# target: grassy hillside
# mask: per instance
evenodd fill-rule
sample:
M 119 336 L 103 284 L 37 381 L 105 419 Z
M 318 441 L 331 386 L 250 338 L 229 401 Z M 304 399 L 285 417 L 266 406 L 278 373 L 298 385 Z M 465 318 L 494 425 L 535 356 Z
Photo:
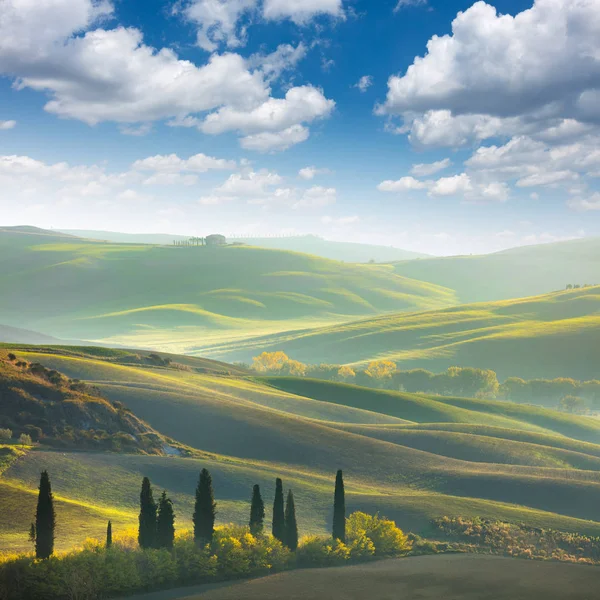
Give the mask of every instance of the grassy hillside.
M 14 439 L 25 433 L 32 439 L 58 448 L 101 449 L 116 451 L 162 453 L 167 442 L 154 430 L 119 403 L 110 401 L 100 396 L 98 390 L 78 380 L 72 380 L 55 370 L 51 370 L 39 364 L 16 359 L 13 354 L 0 353 L 0 428 L 9 429 Z M 4 447 L 5 461 L 12 456 Z
M 12 348 L 19 358 L 38 362 L 98 386 L 110 401 L 122 401 L 140 418 L 165 435 L 195 450 L 193 458 L 33 451 L 24 456 L 10 457 L 0 482 L 28 501 L 35 487 L 40 468 L 47 467 L 53 475 L 54 489 L 74 516 L 88 510 L 87 529 L 101 532 L 110 513 L 120 529 L 135 522 L 138 489 L 143 474 L 151 477 L 157 489 L 168 489 L 175 501 L 181 527 L 188 524 L 197 471 L 207 465 L 214 474 L 221 521 L 245 521 L 251 484 L 262 483 L 268 505 L 274 478 L 280 476 L 297 492 L 300 523 L 304 531 L 327 531 L 330 522 L 332 476 L 339 467 L 346 472 L 349 508 L 383 512 L 410 530 L 428 532 L 432 518 L 444 515 L 482 516 L 505 521 L 518 521 L 569 531 L 600 533 L 600 523 L 596 523 L 600 501 L 600 422 L 507 403 L 473 403 L 461 399 L 415 396 L 302 380 L 259 380 L 248 378 L 243 370 L 226 374 L 221 365 L 190 359 L 186 369 L 175 356 L 169 366 L 137 360 L 136 354 L 124 349 Z M 32 515 L 25 509 L 5 529 L 15 548 Z M 83 530 L 75 529 L 67 543 L 80 539 Z M 75 521 L 77 517 L 66 515 L 62 519 Z
M 210 347 L 214 354 L 237 359 L 247 359 L 263 350 L 284 350 L 290 357 L 304 362 L 361 363 L 377 357 L 396 361 L 401 369 L 424 368 L 434 371 L 442 371 L 451 366 L 467 366 L 494 369 L 501 378 L 516 376 L 526 378 L 566 376 L 584 380 L 598 378 L 597 344 L 600 334 L 600 286 L 522 299 L 467 305 L 432 311 L 382 316 L 305 332 L 294 332 L 255 339 L 253 344 L 240 345 L 223 343 L 220 347 Z
M 508 426 L 514 430 L 526 430 L 567 436 L 576 440 L 600 443 L 600 420 L 561 413 L 547 408 L 505 402 L 402 393 L 385 390 L 376 390 L 345 384 L 316 380 L 280 377 L 265 377 L 260 380 L 279 389 L 299 395 L 358 408 L 370 407 L 370 410 L 393 416 L 400 416 L 416 423 L 459 423 L 471 425 Z
M 392 265 L 351 265 L 297 253 L 248 247 L 165 247 L 135 244 L 112 244 L 67 237 L 63 234 L 18 228 L 0 230 L 0 321 L 66 339 L 110 339 L 119 344 L 166 349 L 192 349 L 213 339 L 242 339 L 247 336 L 346 321 L 353 318 L 389 311 L 413 310 L 446 306 L 454 304 L 454 295 L 450 290 L 395 275 Z
M 542 294 L 564 289 L 567 284 L 600 284 L 600 238 L 587 238 L 579 240 L 516 248 L 488 255 L 420 259 L 416 261 L 404 262 L 395 265 L 396 272 L 404 276 L 426 281 L 455 290 L 461 303 L 466 303 L 499 300 Z

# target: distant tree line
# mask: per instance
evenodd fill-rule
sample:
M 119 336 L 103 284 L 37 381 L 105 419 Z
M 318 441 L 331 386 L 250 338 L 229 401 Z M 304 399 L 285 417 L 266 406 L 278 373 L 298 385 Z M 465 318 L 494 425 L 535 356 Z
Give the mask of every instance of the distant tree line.
M 314 378 L 368 387 L 413 393 L 425 393 L 438 395 L 511 400 L 515 402 L 537 404 L 577 413 L 585 412 L 589 408 L 600 407 L 600 380 L 580 381 L 569 378 L 541 379 L 526 380 L 514 377 L 509 378 L 501 384 L 494 370 L 465 367 L 451 367 L 439 374 L 423 369 L 399 370 L 394 362 L 387 360 L 373 361 L 362 369 L 332 364 L 308 365 L 289 358 L 283 351 L 263 353 L 255 358 L 250 368 L 257 372 L 272 375 Z

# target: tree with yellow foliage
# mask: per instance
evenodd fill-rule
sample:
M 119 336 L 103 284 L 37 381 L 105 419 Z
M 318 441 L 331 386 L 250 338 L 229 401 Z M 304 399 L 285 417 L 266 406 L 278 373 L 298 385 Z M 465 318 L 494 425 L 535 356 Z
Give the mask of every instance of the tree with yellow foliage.
M 377 361 L 372 361 L 368 366 L 365 373 L 374 380 L 381 381 L 391 378 L 396 371 L 397 368 L 395 363 L 387 360 L 379 360 Z
M 338 378 L 342 381 L 348 381 L 356 377 L 356 375 L 355 371 L 351 368 L 347 366 L 341 366 L 337 373 Z
M 290 360 L 288 356 L 283 351 L 278 351 L 274 352 L 264 352 L 258 356 L 253 358 L 253 370 L 264 373 L 280 372 Z
M 253 369 L 258 372 L 263 373 L 270 373 L 290 375 L 296 377 L 302 377 L 306 376 L 308 369 L 307 365 L 295 360 L 290 359 L 284 352 L 280 351 L 274 352 L 264 352 L 253 359 Z
M 308 369 L 307 365 L 295 360 L 289 359 L 283 368 L 289 375 L 296 377 L 302 377 L 306 376 Z

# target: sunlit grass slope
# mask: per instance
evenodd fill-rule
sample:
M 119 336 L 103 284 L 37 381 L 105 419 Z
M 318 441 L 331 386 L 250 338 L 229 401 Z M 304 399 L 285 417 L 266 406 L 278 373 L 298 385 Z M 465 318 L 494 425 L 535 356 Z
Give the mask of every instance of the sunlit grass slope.
M 451 290 L 398 276 L 391 265 L 363 265 L 347 264 L 298 253 L 249 247 L 193 248 L 105 243 L 19 229 L 15 231 L 0 229 L 0 321 L 67 339 L 115 339 L 126 342 L 140 341 L 136 346 L 175 347 L 180 337 L 184 346 L 195 347 L 216 332 L 229 331 L 234 337 L 301 328 L 394 310 L 414 310 L 447 306 L 454 303 L 454 294 Z
M 404 276 L 426 281 L 454 289 L 462 303 L 507 299 L 541 294 L 563 289 L 569 284 L 600 284 L 600 238 L 585 239 L 517 248 L 489 255 L 422 259 L 395 264 L 396 272 Z
M 151 458 L 118 457 L 125 471 L 134 463 L 145 467 L 133 467 L 136 492 L 141 475 L 153 465 L 160 465 L 165 477 L 180 468 L 197 472 L 202 462 L 211 461 L 236 466 L 252 474 L 266 468 L 265 485 L 278 473 L 287 478 L 304 477 L 311 485 L 323 480 L 323 511 L 318 519 L 321 529 L 331 500 L 331 476 L 341 467 L 357 497 L 355 507 L 388 513 L 409 529 L 423 530 L 431 518 L 445 514 L 478 514 L 533 522 L 562 527 L 597 527 L 568 519 L 597 519 L 600 502 L 600 474 L 597 470 L 598 446 L 562 436 L 555 446 L 551 441 L 568 428 L 569 436 L 598 440 L 599 422 L 506 403 L 473 404 L 459 399 L 413 396 L 300 380 L 261 381 L 211 372 L 188 371 L 114 362 L 128 351 L 80 350 L 69 356 L 64 349 L 31 349 L 15 353 L 98 385 L 110 399 L 123 401 L 134 413 L 162 433 L 205 454 L 198 464 L 187 458 L 163 457 Z M 538 456 L 524 459 L 534 441 L 498 448 L 499 435 L 464 435 L 443 446 L 430 439 L 428 447 L 420 447 L 416 434 L 406 440 L 387 438 L 388 433 L 367 431 L 360 428 L 403 428 L 416 430 L 430 423 L 435 427 L 476 427 L 515 431 L 515 436 L 540 435 Z M 24 459 L 18 459 L 2 478 L 26 488 L 35 480 L 35 468 L 28 477 L 18 475 Z M 75 482 L 81 490 L 86 490 L 85 477 L 72 468 L 58 465 L 52 468 Z M 110 498 L 114 491 L 108 490 L 101 507 L 135 510 Z M 233 509 L 246 496 L 223 495 Z M 194 475 L 179 475 L 187 490 L 193 489 Z M 88 497 L 66 491 L 65 496 L 88 504 Z M 176 486 L 156 476 L 158 487 Z M 75 455 L 75 465 L 92 455 Z M 43 460 L 60 460 L 60 454 L 52 454 Z M 248 477 L 241 488 L 247 497 Z M 90 474 L 99 473 L 99 467 L 89 467 Z M 38 466 L 35 453 L 28 459 Z
M 363 363 L 375 358 L 385 358 L 396 361 L 401 369 L 422 368 L 439 371 L 455 365 L 495 369 L 501 378 L 519 376 L 526 378 L 567 376 L 585 380 L 598 378 L 598 362 L 595 358 L 600 337 L 600 286 L 587 288 L 515 300 L 465 305 L 434 311 L 389 315 L 303 332 L 294 332 L 254 340 L 254 355 L 263 350 L 283 350 L 294 359 L 312 363 Z M 241 347 L 225 344 L 214 353 L 235 358 L 249 358 L 253 346 Z
M 385 390 L 377 390 L 350 385 L 319 380 L 279 377 L 261 377 L 260 380 L 278 389 L 299 395 L 357 408 L 369 406 L 371 410 L 394 416 L 401 416 L 416 423 L 454 423 L 508 427 L 514 430 L 526 430 L 541 433 L 567 436 L 576 440 L 600 443 L 600 420 L 568 414 L 545 408 L 508 402 L 410 394 Z
M 300 533 L 327 533 L 331 528 L 332 476 L 316 471 L 298 470 L 282 464 L 251 461 L 213 455 L 192 459 L 104 454 L 49 452 L 31 452 L 12 467 L 0 481 L 0 511 L 11 518 L 0 520 L 0 538 L 4 549 L 27 549 L 27 531 L 35 510 L 35 490 L 41 469 L 48 469 L 52 476 L 53 488 L 57 504 L 57 545 L 59 549 L 67 549 L 91 536 L 103 539 L 107 520 L 112 520 L 115 533 L 136 526 L 141 478 L 149 476 L 157 494 L 165 488 L 174 502 L 177 528 L 191 528 L 195 487 L 200 469 L 207 468 L 211 471 L 218 505 L 217 523 L 243 523 L 248 519 L 251 488 L 257 482 L 261 487 L 269 522 L 276 477 L 282 477 L 285 486 L 294 489 Z M 600 535 L 600 524 L 575 518 L 500 502 L 460 497 L 399 486 L 393 487 L 378 486 L 346 473 L 347 511 L 362 510 L 373 512 L 379 511 L 395 519 L 405 529 L 427 533 L 432 516 L 448 514 L 500 519 L 517 522 L 524 520 L 533 525 Z

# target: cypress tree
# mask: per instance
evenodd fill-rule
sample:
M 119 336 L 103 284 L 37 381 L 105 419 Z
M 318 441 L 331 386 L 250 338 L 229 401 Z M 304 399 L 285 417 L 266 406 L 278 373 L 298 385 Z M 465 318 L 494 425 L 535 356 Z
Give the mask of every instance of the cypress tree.
M 263 534 L 265 513 L 264 503 L 261 496 L 259 485 L 254 485 L 251 503 L 250 519 L 249 524 L 251 532 L 255 536 Z
M 47 470 L 41 473 L 35 525 L 35 543 L 36 557 L 39 559 L 47 559 L 53 554 L 54 544 L 54 535 L 56 522 L 50 481 Z
M 106 547 L 107 549 L 111 547 L 112 545 L 112 524 L 110 520 L 109 519 L 107 527 L 106 540 Z
M 285 510 L 285 543 L 291 551 L 296 551 L 298 546 L 298 530 L 295 511 L 295 506 L 293 493 L 289 489 Z
M 141 548 L 151 548 L 156 546 L 156 531 L 157 509 L 153 496 L 151 485 L 148 478 L 144 477 L 141 490 L 140 499 L 140 508 L 139 523 L 138 542 Z
M 159 504 L 157 523 L 157 539 L 159 548 L 173 549 L 175 530 L 174 524 L 175 518 L 172 501 L 167 496 L 166 491 L 163 491 Z
M 213 537 L 216 512 L 216 504 L 214 500 L 214 496 L 211 476 L 208 470 L 204 469 L 201 472 L 196 492 L 195 510 L 193 515 L 194 531 L 194 539 L 199 543 L 210 543 Z
M 333 527 L 333 538 L 345 543 L 346 541 L 346 533 L 345 528 L 346 524 L 345 507 L 345 494 L 343 476 L 342 470 L 338 470 L 335 483 L 334 504 Z
M 31 543 L 35 545 L 36 539 L 36 533 L 35 524 L 31 522 L 29 533 L 29 540 Z
M 272 533 L 273 537 L 284 543 L 286 538 L 284 507 L 283 485 L 281 478 L 276 478 L 276 486 L 273 510 Z

